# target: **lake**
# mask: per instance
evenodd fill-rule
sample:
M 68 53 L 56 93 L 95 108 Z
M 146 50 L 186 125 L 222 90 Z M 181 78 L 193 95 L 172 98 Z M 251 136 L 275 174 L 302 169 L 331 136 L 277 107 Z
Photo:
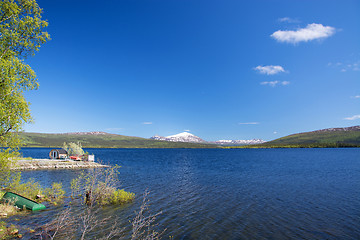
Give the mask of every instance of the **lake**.
M 120 217 L 123 226 L 127 226 L 141 204 L 143 191 L 149 190 L 150 209 L 152 213 L 163 212 L 156 218 L 160 229 L 166 229 L 164 240 L 171 236 L 175 239 L 360 239 L 360 149 L 352 148 L 342 149 L 85 149 L 90 153 L 95 154 L 97 160 L 101 159 L 103 163 L 121 166 L 120 171 L 121 188 L 135 193 L 137 197 L 133 203 L 122 206 L 105 207 L 102 214 Z M 53 181 L 62 182 L 65 189 L 69 192 L 70 180 L 78 176 L 80 170 L 39 170 L 22 172 L 23 179 L 34 178 L 44 186 L 48 186 Z M 47 210 L 23 216 L 11 217 L 10 221 L 25 228 L 35 228 L 49 221 L 63 206 L 50 206 Z M 42 148 L 40 149 L 22 149 L 23 157 L 46 158 L 50 149 Z M 91 237 L 96 238 L 102 236 L 107 229 L 111 227 L 111 223 L 95 231 Z M 31 236 L 24 234 L 25 239 Z

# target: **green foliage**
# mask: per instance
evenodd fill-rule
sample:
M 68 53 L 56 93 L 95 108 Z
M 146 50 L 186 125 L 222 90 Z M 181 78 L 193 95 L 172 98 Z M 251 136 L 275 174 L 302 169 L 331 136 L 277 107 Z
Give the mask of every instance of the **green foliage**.
M 64 142 L 80 142 L 84 148 L 218 148 L 218 146 L 213 144 L 185 143 L 186 142 L 171 142 L 154 140 L 137 137 L 133 137 L 114 134 L 96 135 L 60 134 L 27 133 L 19 133 L 20 136 L 26 147 L 49 147 L 56 148 L 63 145 Z
M 29 109 L 29 104 L 25 99 L 23 95 L 24 91 L 38 88 L 35 72 L 26 64 L 24 60 L 28 55 L 32 55 L 39 50 L 41 44 L 45 43 L 49 39 L 49 34 L 42 30 L 48 25 L 47 21 L 42 20 L 41 15 L 42 10 L 40 9 L 35 0 L 4 0 L 0 2 L 0 148 L 0 181 L 2 182 L 9 178 L 11 161 L 15 156 L 20 143 L 17 132 L 21 130 L 22 125 L 32 121 Z
M 73 142 L 68 143 L 68 145 L 65 141 L 62 148 L 67 151 L 69 155 L 84 155 L 85 153 L 80 142 L 75 143 Z
M 82 189 L 83 191 L 81 184 L 84 177 L 84 173 L 82 172 L 79 176 L 78 178 L 72 179 L 71 184 L 71 198 L 74 199 L 80 197 L 83 192 Z
M 35 200 L 37 195 L 43 195 L 43 189 L 38 182 L 35 182 L 34 179 L 30 179 L 29 181 L 25 183 L 21 183 L 21 173 L 17 173 L 11 180 L 7 187 L 7 190 L 11 191 L 28 198 L 31 199 Z
M 42 188 L 40 184 L 32 179 L 24 183 L 21 182 L 21 175 L 19 172 L 11 178 L 7 186 L 6 190 L 11 191 L 27 198 L 34 200 L 38 202 L 47 201 L 51 203 L 56 204 L 64 198 L 65 191 L 63 189 L 61 183 L 52 183 L 52 188 Z M 40 198 L 36 197 L 40 195 Z
M 42 20 L 41 15 L 41 10 L 35 0 L 20 0 L 16 1 L 10 0 L 5 0 L 0 2 L 0 101 L 0 143 L 2 147 L 17 147 L 19 142 L 16 140 L 17 134 L 12 134 L 19 131 L 23 123 L 31 122 L 31 118 L 29 110 L 29 103 L 24 99 L 23 92 L 27 90 L 37 89 L 38 85 L 35 73 L 24 61 L 25 57 L 30 54 L 32 55 L 39 50 L 41 44 L 45 43 L 50 38 L 48 33 L 42 31 L 48 25 L 47 21 Z
M 96 196 L 96 202 L 101 205 L 107 205 L 111 204 L 111 199 L 113 194 L 116 190 L 116 188 L 111 186 L 109 186 L 104 182 L 99 182 L 95 188 L 96 189 L 90 190 L 90 189 L 87 191 L 93 191 L 92 195 L 95 196 Z
M 45 200 L 50 202 L 54 204 L 55 204 L 64 198 L 65 192 L 62 187 L 62 183 L 59 183 L 53 182 L 51 188 L 47 188 L 44 190 L 45 196 Z
M 86 173 L 82 172 L 79 176 L 71 181 L 71 186 L 72 192 L 71 196 L 74 200 L 79 199 L 84 203 L 91 206 L 97 204 L 101 205 L 118 204 L 123 204 L 132 201 L 135 197 L 134 193 L 127 192 L 124 190 L 119 190 L 115 187 L 118 185 L 118 166 L 107 168 L 96 168 L 91 172 Z
M 135 197 L 135 194 L 130 192 L 128 192 L 123 189 L 118 189 L 120 190 L 115 190 L 112 194 L 110 198 L 110 202 L 113 204 L 122 204 L 133 201 Z
M 39 50 L 40 46 L 49 39 L 49 35 L 47 32 L 43 32 L 43 29 L 48 26 L 48 22 L 43 20 L 41 14 L 42 10 L 38 5 L 35 0 L 3 0 L 0 4 L 1 13 L 0 18 L 0 27 L 1 37 L 0 42 L 2 55 L 0 57 L 3 58 L 7 58 L 13 56 L 23 56 L 29 54 L 34 54 L 34 52 Z
M 10 170 L 11 167 L 14 162 L 14 158 L 15 160 L 19 155 L 19 153 L 18 152 L 8 148 L 9 149 L 0 149 L 0 186 L 4 187 L 9 181 L 13 174 Z
M 135 195 L 134 193 L 128 192 L 123 189 L 117 189 L 113 187 L 106 186 L 105 182 L 100 182 L 98 187 L 94 190 L 95 192 L 94 196 L 97 196 L 97 202 L 101 205 L 108 205 L 112 204 L 115 205 L 119 205 L 134 201 Z

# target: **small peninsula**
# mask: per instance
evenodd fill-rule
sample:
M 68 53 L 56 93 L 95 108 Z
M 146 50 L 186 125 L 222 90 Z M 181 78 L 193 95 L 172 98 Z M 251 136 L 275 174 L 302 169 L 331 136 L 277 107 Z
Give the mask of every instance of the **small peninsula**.
M 99 163 L 86 161 L 74 161 L 69 159 L 65 160 L 45 159 L 20 159 L 13 165 L 11 169 L 16 170 L 34 170 L 55 169 L 70 169 L 85 168 L 104 167 L 108 167 L 108 165 L 104 165 Z

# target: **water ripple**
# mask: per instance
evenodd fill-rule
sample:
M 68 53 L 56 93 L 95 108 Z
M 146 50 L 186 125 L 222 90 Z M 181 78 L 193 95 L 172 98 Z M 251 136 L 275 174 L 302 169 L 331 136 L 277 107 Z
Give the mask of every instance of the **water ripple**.
M 137 197 L 134 203 L 119 207 L 107 207 L 101 212 L 105 216 L 112 216 L 120 221 L 120 225 L 125 228 L 126 234 L 130 233 L 129 221 L 134 217 L 134 213 L 140 206 L 142 193 L 148 188 L 151 192 L 149 198 L 151 204 L 150 209 L 152 213 L 163 211 L 157 219 L 160 228 L 167 228 L 165 236 L 172 236 L 176 239 L 343 239 L 360 239 L 360 149 L 239 149 L 235 150 L 209 149 L 92 149 L 88 150 L 109 164 L 121 164 L 120 176 L 122 187 L 136 193 Z M 45 185 L 52 181 L 63 181 L 64 187 L 69 188 L 69 181 L 79 173 L 75 170 L 66 171 L 47 171 L 23 172 L 25 178 L 34 177 Z M 27 216 L 12 222 L 28 227 L 40 226 L 50 220 L 54 214 L 60 210 L 61 206 Z M 24 149 L 24 156 L 39 157 L 48 153 L 49 149 Z M 109 229 L 114 222 L 111 222 L 91 234 L 95 238 L 102 235 L 104 230 Z

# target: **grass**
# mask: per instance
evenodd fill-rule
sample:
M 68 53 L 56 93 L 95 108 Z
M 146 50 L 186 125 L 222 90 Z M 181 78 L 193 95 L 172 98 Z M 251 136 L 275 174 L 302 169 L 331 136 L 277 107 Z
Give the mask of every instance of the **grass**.
M 18 212 L 18 210 L 14 204 L 9 202 L 4 202 L 0 203 L 0 217 L 5 217 L 9 216 L 14 215 Z M 5 193 L 4 191 L 0 191 L 0 199 L 2 199 Z
M 12 239 L 15 237 L 21 237 L 17 228 L 13 225 L 12 225 L 8 227 L 5 221 L 0 221 L 0 239 Z M 19 213 L 19 209 L 10 202 L 3 202 L 1 203 L 0 204 L 0 218 L 5 218 L 9 216 L 14 215 Z M 5 193 L 4 191 L 0 191 L 0 199 L 2 199 L 2 198 Z
M 5 203 L 1 203 L 0 206 L 0 215 L 1 217 L 5 217 L 17 214 L 19 210 L 18 209 L 13 203 L 7 202 Z

